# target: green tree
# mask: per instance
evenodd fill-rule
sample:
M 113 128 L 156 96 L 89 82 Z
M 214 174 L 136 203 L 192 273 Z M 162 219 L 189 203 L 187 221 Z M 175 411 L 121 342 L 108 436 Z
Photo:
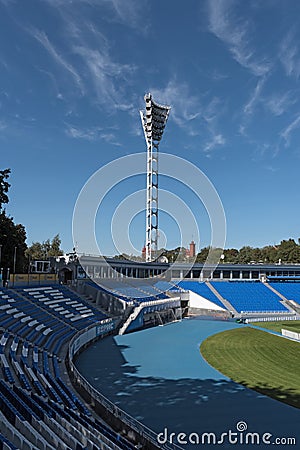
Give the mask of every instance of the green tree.
M 33 242 L 31 246 L 26 250 L 26 256 L 32 260 L 44 260 L 50 257 L 62 256 L 64 251 L 60 248 L 61 244 L 61 240 L 58 233 L 52 240 L 48 239 L 42 243 L 38 242 Z
M 10 169 L 0 170 L 0 211 L 2 210 L 3 206 L 3 204 L 7 204 L 9 201 L 8 195 L 7 195 L 10 185 L 7 180 L 8 179 L 11 172 L 11 170 Z
M 3 268 L 5 273 L 9 268 L 11 273 L 15 270 L 18 273 L 22 273 L 27 271 L 27 260 L 25 255 L 25 251 L 27 247 L 26 242 L 26 232 L 24 226 L 20 224 L 15 224 L 12 217 L 8 217 L 3 210 L 0 214 L 0 236 L 1 258 L 1 268 Z
M 26 256 L 32 260 L 41 260 L 45 259 L 46 255 L 43 248 L 43 244 L 39 242 L 33 242 L 31 246 L 26 250 Z
M 278 258 L 282 260 L 281 261 L 285 263 L 290 262 L 292 257 L 290 255 L 294 253 L 295 255 L 295 252 L 298 246 L 294 240 L 295 239 L 290 239 L 288 240 L 282 240 L 278 247 Z
M 274 244 L 273 246 L 269 245 L 270 246 L 266 246 L 261 249 L 261 259 L 263 263 L 274 263 L 278 262 L 279 257 L 278 256 L 278 249 Z
M 198 263 L 204 263 L 206 260 L 208 256 L 209 251 L 209 247 L 205 247 L 200 250 L 201 251 L 197 254 L 196 261 Z
M 53 257 L 58 256 L 62 256 L 63 254 L 63 250 L 60 248 L 61 244 L 61 240 L 59 234 L 56 234 L 52 240 L 48 252 L 48 257 L 52 256 Z
M 7 215 L 2 205 L 8 204 L 9 200 L 8 193 L 11 184 L 7 181 L 11 172 L 11 169 L 0 170 L 0 266 L 3 270 L 3 275 L 6 276 L 8 269 L 12 272 L 24 272 L 27 268 L 27 261 L 25 256 L 26 244 L 26 232 L 24 226 L 20 224 L 15 224 L 13 218 Z
M 223 253 L 224 253 L 224 263 L 236 263 L 238 259 L 239 252 L 237 249 L 233 248 L 229 249 L 225 249 Z
M 289 257 L 288 262 L 291 263 L 300 263 L 300 247 L 298 244 L 295 248 L 291 249 L 290 254 L 289 252 Z
M 245 246 L 240 249 L 238 257 L 238 263 L 245 264 L 250 263 L 253 259 L 253 248 L 249 246 Z

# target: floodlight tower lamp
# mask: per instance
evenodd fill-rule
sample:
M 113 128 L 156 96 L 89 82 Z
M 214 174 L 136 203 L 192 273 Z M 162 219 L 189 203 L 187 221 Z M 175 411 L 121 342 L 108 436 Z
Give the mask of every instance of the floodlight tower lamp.
M 153 101 L 150 92 L 144 96 L 146 107 L 146 112 L 140 111 L 140 113 L 147 149 L 147 187 L 146 210 L 146 261 L 149 262 L 153 261 L 157 257 L 158 243 L 158 160 L 159 144 L 162 138 L 163 134 L 170 111 L 170 107 L 161 105 Z

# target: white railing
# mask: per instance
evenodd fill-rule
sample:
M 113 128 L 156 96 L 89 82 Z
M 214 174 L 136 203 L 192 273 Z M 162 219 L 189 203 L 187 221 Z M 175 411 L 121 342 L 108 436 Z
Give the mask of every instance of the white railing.
M 285 321 L 300 320 L 300 315 L 295 315 L 293 316 L 282 316 L 266 317 L 262 317 L 248 318 L 249 322 L 262 322 L 281 321 Z
M 132 312 L 119 330 L 119 335 L 123 335 L 129 326 L 138 316 L 142 310 L 145 306 L 142 304 L 137 307 L 135 307 L 133 312 Z
M 132 312 L 122 326 L 119 331 L 119 335 L 123 335 L 130 324 L 131 323 L 135 320 L 143 309 L 147 307 L 156 305 L 172 303 L 173 301 L 180 300 L 178 297 L 169 297 L 168 299 L 164 299 L 148 301 L 142 302 L 139 306 L 135 307 L 134 311 Z

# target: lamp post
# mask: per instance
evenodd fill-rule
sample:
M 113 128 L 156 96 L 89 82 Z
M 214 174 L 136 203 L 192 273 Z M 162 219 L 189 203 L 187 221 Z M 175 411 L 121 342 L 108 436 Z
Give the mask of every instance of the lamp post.
M 13 287 L 15 284 L 15 280 L 16 268 L 16 264 L 17 250 L 17 246 L 14 247 L 14 252 L 13 267 Z
M 3 276 L 3 268 L 1 267 L 2 259 L 2 244 L 0 244 L 0 281 L 2 284 Z
M 13 271 L 15 275 L 16 272 L 16 262 L 17 246 L 15 246 L 14 249 L 14 254 L 13 267 Z
M 168 118 L 170 110 L 169 106 L 161 105 L 153 101 L 151 93 L 149 93 L 144 96 L 146 107 L 146 111 L 140 111 L 140 115 L 147 148 L 147 186 L 146 209 L 146 239 L 145 243 L 146 251 L 146 262 L 151 262 L 157 258 L 159 232 L 158 225 L 158 164 L 159 144 L 162 138 L 163 134 Z

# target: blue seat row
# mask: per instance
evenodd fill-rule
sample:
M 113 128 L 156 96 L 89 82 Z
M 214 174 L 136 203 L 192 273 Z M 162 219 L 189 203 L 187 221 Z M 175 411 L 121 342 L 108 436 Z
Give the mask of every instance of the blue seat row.
M 223 298 L 227 299 L 238 312 L 274 312 L 278 313 L 283 312 L 288 312 L 287 308 L 280 302 L 281 299 L 263 283 L 259 282 L 211 282 L 211 283 Z
M 296 302 L 300 304 L 300 283 L 298 282 L 283 282 L 277 283 L 279 282 L 275 283 L 269 283 L 272 287 L 289 300 L 293 300 Z
M 5 444 L 5 449 L 14 450 L 18 450 L 16 446 L 15 446 L 6 438 L 1 434 L 0 435 L 0 450 L 3 450 Z
M 0 382 L 0 408 L 13 427 L 17 426 L 16 417 L 27 427 L 26 422 L 36 427 L 35 420 L 44 422 L 47 416 L 52 418 L 62 425 L 62 417 L 67 421 L 64 435 L 58 431 L 64 427 L 58 427 L 57 436 L 66 442 L 77 442 L 75 450 L 84 450 L 84 445 L 72 435 L 72 428 L 76 422 L 80 422 L 84 434 L 84 427 L 92 433 L 94 441 L 97 435 L 100 443 L 101 433 L 114 442 L 115 448 L 120 448 L 126 450 L 133 450 L 134 447 L 103 424 L 96 422 L 88 408 L 73 391 L 71 387 L 66 385 L 60 374 L 58 354 L 60 356 L 62 347 L 66 344 L 77 331 L 106 317 L 107 316 L 78 297 L 65 289 L 61 289 L 61 293 L 73 301 L 87 305 L 94 312 L 92 317 L 84 317 L 84 313 L 77 312 L 79 321 L 68 321 L 65 315 L 46 307 L 40 305 L 37 299 L 32 299 L 22 293 L 14 292 L 7 290 L 7 294 L 0 296 L 0 305 L 10 305 L 0 310 L 0 325 L 11 332 L 5 331 L 6 340 L 1 338 L 5 335 L 0 333 L 0 353 L 3 378 Z M 46 438 L 42 427 L 35 431 L 42 438 Z M 94 449 L 101 447 L 95 444 Z M 0 435 L 0 450 L 2 441 Z M 28 319 L 21 322 L 21 318 Z M 147 293 L 151 294 L 151 288 Z
M 19 289 L 19 292 L 40 308 L 48 312 L 52 315 L 58 317 L 73 326 L 74 328 L 81 329 L 89 325 L 106 317 L 107 316 L 92 306 L 73 292 L 62 286 L 54 286 L 52 287 L 42 287 L 39 289 L 31 290 L 27 288 L 25 289 Z
M 15 380 L 9 367 L 7 366 L 8 367 L 3 367 L 3 370 L 4 380 L 11 384 L 15 383 Z
M 151 285 L 145 284 L 140 283 L 135 286 L 131 285 L 124 281 L 110 280 L 108 281 L 104 280 L 101 286 L 89 281 L 89 284 L 104 292 L 126 301 L 134 301 L 138 304 L 137 302 L 145 302 L 152 301 L 165 298 L 168 298 L 164 292 L 160 292 L 158 289 L 154 289 Z
M 32 422 L 32 417 L 35 417 L 38 421 L 38 417 L 33 410 L 30 409 L 23 400 L 19 398 L 17 394 L 9 387 L 6 384 L 3 380 L 0 380 L 0 390 L 1 394 L 5 396 L 5 397 L 16 409 L 22 416 L 24 419 L 30 423 Z
M 27 410 L 28 408 L 30 412 L 33 412 L 35 418 L 42 420 L 44 420 L 45 413 L 41 407 L 35 402 L 34 402 L 30 396 L 21 389 L 15 385 L 14 384 L 13 391 L 13 392 L 17 399 L 18 397 L 18 401 L 23 402 L 24 405 L 25 403 Z
M 201 296 L 219 306 L 223 308 L 225 308 L 223 304 L 219 299 L 211 290 L 206 284 L 205 282 L 191 281 L 187 281 L 183 280 L 185 281 L 180 281 L 176 286 L 185 290 L 189 290 Z M 174 289 L 173 287 L 172 290 Z
M 1 411 L 9 422 L 14 426 L 16 421 L 16 417 L 18 417 L 21 421 L 25 421 L 25 419 L 18 410 L 14 406 L 5 396 L 1 391 L 0 394 L 0 407 Z

